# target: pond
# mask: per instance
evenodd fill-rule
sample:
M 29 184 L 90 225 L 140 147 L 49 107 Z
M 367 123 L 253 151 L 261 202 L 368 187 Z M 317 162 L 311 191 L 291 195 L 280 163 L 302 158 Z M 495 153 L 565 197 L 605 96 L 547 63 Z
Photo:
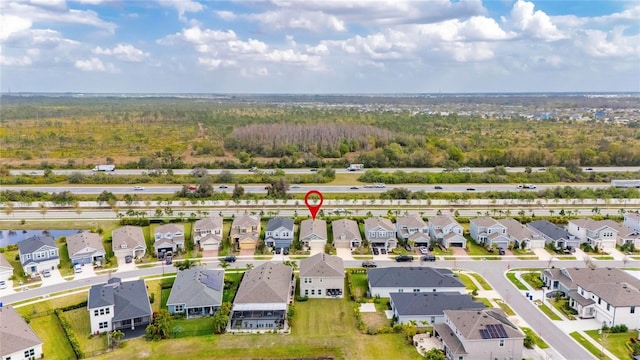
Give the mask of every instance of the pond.
M 71 229 L 67 230 L 10 230 L 4 229 L 0 231 L 0 247 L 6 247 L 7 245 L 11 245 L 28 238 L 37 235 L 47 235 L 51 236 L 55 239 L 58 239 L 59 237 L 72 235 L 86 230 Z

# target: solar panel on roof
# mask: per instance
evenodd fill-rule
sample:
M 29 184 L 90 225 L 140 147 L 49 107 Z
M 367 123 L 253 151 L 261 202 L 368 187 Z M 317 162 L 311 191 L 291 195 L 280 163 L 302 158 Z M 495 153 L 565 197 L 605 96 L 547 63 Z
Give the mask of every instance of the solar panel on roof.
M 480 329 L 480 334 L 482 339 L 490 339 L 490 335 L 488 333 L 485 329 Z
M 481 336 L 484 339 L 509 338 L 502 324 L 489 324 L 484 327 L 486 328 L 480 330 Z
M 200 282 L 209 288 L 216 290 L 221 288 L 222 282 L 220 278 L 214 276 L 210 276 L 207 274 L 203 274 L 200 278 Z

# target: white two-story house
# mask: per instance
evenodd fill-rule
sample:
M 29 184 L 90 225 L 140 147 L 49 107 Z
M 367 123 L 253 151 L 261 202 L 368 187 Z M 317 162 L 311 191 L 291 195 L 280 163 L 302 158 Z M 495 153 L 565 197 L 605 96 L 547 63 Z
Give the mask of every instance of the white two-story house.
M 45 269 L 50 270 L 56 269 L 60 261 L 58 248 L 55 244 L 53 237 L 49 236 L 37 235 L 18 242 L 18 247 L 21 264 L 25 273 L 28 274 L 34 275 Z
M 381 217 L 376 217 L 374 218 L 365 218 L 364 223 L 365 235 L 371 247 L 383 248 L 389 250 L 395 248 L 397 244 L 396 229 L 393 224 L 389 219 Z
M 321 253 L 319 253 L 301 260 L 299 276 L 300 280 L 300 295 L 312 298 L 342 298 L 344 295 L 344 281 L 345 275 L 343 259 L 337 256 Z
M 284 217 L 276 217 L 269 220 L 265 228 L 265 242 L 266 246 L 274 248 L 290 248 L 292 244 L 294 235 L 294 223 L 293 219 Z
M 617 230 L 610 226 L 608 222 L 602 221 L 597 221 L 590 219 L 574 219 L 568 221 L 567 230 L 569 233 L 577 238 L 582 242 L 586 242 L 594 248 L 603 249 L 615 249 L 617 237 Z
M 175 252 L 179 250 L 184 250 L 185 235 L 184 232 L 184 225 L 171 223 L 159 226 L 154 229 L 154 249 L 157 255 L 158 254 L 169 251 Z
M 404 216 L 398 217 L 396 221 L 396 225 L 398 237 L 408 241 L 411 244 L 415 246 L 428 246 L 430 242 L 429 231 L 429 227 L 419 214 L 411 214 Z
M 152 312 L 146 286 L 144 280 L 137 280 L 125 282 L 121 282 L 120 278 L 115 277 L 108 280 L 106 284 L 101 284 L 93 285 L 89 290 L 88 302 L 87 307 L 89 313 L 91 329 L 91 333 L 95 334 L 122 329 L 133 329 L 147 325 L 151 322 Z
M 478 218 L 470 219 L 470 236 L 479 244 L 481 244 L 490 248 L 500 248 L 507 249 L 509 246 L 509 240 L 505 226 L 491 217 L 482 217 Z
M 453 247 L 459 247 L 466 248 L 466 239 L 463 235 L 463 228 L 454 218 L 449 215 L 438 215 L 429 219 L 429 233 L 432 239 L 436 241 L 446 248 Z
M 511 218 L 504 218 L 499 220 L 498 221 L 506 228 L 508 240 L 517 248 L 520 249 L 532 250 L 530 249 L 544 248 L 545 242 L 543 238 L 529 229 L 528 227 L 517 221 Z

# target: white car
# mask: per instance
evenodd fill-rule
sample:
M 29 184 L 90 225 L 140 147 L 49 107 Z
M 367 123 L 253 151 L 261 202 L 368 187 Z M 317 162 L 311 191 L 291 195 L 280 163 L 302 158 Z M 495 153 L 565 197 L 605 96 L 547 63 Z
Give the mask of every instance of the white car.
M 82 272 L 82 268 L 80 264 L 76 264 L 74 267 L 74 272 L 76 273 L 80 273 Z
M 424 255 L 427 255 L 429 252 L 427 247 L 423 246 L 422 245 L 419 249 L 420 253 Z
M 133 189 L 137 191 L 141 191 L 145 189 L 144 187 L 140 186 L 134 186 Z

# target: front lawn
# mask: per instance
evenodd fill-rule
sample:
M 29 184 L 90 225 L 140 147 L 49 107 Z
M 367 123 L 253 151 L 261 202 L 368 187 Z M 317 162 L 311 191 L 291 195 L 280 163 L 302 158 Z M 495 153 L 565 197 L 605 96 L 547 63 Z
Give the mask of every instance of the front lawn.
M 559 320 L 557 321 L 563 320 L 545 304 L 544 304 L 539 300 L 534 301 L 539 309 L 548 317 L 552 320 Z
M 520 327 L 520 328 L 526 335 L 530 335 L 533 339 L 535 344 L 541 349 L 545 349 L 549 348 L 549 345 L 541 338 L 531 329 L 526 327 Z
M 529 290 L 527 286 L 525 285 L 517 278 L 516 273 L 512 272 L 508 272 L 506 275 L 509 280 L 520 290 L 525 290 L 523 291 Z
M 485 290 L 493 290 L 492 288 L 485 280 L 480 274 L 474 273 L 470 273 L 471 276 L 480 284 L 484 291 Z
M 587 350 L 593 354 L 596 358 L 600 359 L 611 360 L 611 359 L 603 354 L 602 354 L 601 350 L 589 341 L 582 336 L 581 334 L 576 331 L 569 334 L 569 335 Z
M 526 272 L 528 273 L 523 273 L 521 274 L 521 278 L 526 282 L 533 288 L 538 290 L 541 289 L 544 284 L 540 278 L 540 273 L 536 272 Z
M 478 256 L 497 255 L 494 253 L 490 252 L 483 246 L 470 239 L 470 238 L 466 236 L 464 237 L 467 237 L 467 250 L 468 254 L 474 256 Z
M 454 276 L 459 278 L 461 282 L 465 285 L 466 289 L 473 291 L 474 290 L 478 290 L 478 288 L 468 275 L 460 273 L 459 273 Z
M 631 354 L 628 350 L 626 343 L 629 342 L 629 338 L 636 338 L 638 334 L 637 331 L 628 331 L 630 332 L 618 333 L 610 333 L 606 335 L 604 342 L 605 348 L 613 354 L 620 359 L 627 359 L 631 358 Z M 597 333 L 600 330 L 589 330 L 584 332 L 599 343 L 602 344 L 602 335 Z
M 560 311 L 567 319 L 571 320 L 575 320 L 576 318 L 577 313 L 575 310 L 568 307 L 568 300 L 566 299 L 558 299 L 560 300 L 551 299 L 550 301 L 556 309 Z
M 517 314 L 511 309 L 509 305 L 503 302 L 502 299 L 498 299 L 500 298 L 496 299 L 493 299 L 508 316 L 513 316 Z

